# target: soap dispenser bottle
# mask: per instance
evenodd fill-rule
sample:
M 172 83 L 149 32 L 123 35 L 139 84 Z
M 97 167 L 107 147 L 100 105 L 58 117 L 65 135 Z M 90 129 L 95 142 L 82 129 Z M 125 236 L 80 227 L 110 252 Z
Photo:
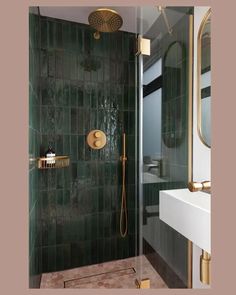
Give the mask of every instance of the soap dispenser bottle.
M 55 157 L 56 155 L 51 143 L 49 143 L 48 149 L 45 154 L 45 156 L 47 159 L 47 164 L 51 165 L 49 166 L 54 166 L 55 164 Z

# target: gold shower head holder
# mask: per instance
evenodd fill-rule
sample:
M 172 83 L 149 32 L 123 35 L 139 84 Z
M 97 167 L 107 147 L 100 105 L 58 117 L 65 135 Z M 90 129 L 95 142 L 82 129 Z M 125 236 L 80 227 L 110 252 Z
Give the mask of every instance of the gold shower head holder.
M 115 32 L 119 30 L 123 23 L 123 20 L 121 16 L 114 10 L 106 8 L 101 8 L 94 11 L 89 15 L 88 20 L 91 27 L 92 27 L 97 31 L 93 34 L 95 39 L 100 39 L 100 32 Z

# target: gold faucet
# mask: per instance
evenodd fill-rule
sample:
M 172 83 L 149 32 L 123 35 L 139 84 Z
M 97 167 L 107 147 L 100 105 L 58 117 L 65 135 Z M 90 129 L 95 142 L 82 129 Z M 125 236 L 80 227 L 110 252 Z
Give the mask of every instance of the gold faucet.
M 211 181 L 204 181 L 202 182 L 189 182 L 188 187 L 188 188 L 191 192 L 202 191 L 210 192 L 211 188 Z

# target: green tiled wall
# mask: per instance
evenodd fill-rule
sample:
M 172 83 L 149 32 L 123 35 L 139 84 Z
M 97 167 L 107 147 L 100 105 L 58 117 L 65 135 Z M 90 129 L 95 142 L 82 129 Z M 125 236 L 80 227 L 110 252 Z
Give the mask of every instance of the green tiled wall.
M 146 206 L 159 205 L 159 190 L 186 188 L 188 179 L 188 132 L 188 86 L 188 49 L 189 39 L 188 31 L 189 27 L 188 22 L 188 15 L 185 15 L 173 28 L 173 34 L 164 36 L 161 43 L 163 64 L 162 71 L 163 75 L 162 96 L 162 155 L 163 159 L 162 164 L 162 176 L 169 181 L 164 183 L 144 184 L 143 192 L 144 196 L 144 209 Z M 157 228 L 153 228 L 154 235 L 157 235 L 158 244 L 153 248 L 158 249 L 158 253 L 187 286 L 187 240 L 173 229 L 160 220 L 158 220 Z M 175 47 L 174 53 L 166 66 L 166 55 L 168 54 L 170 47 L 177 43 L 176 41 L 180 42 L 182 49 L 182 59 L 177 58 L 179 55 Z
M 93 37 L 93 31 L 89 26 L 55 19 L 41 17 L 40 84 L 41 93 L 40 108 L 40 125 L 41 143 L 40 148 L 41 154 L 45 153 L 49 142 L 52 142 L 57 155 L 69 155 L 71 162 L 68 168 L 52 170 L 38 171 L 38 177 L 42 210 L 41 214 L 42 228 L 42 268 L 43 272 L 53 271 L 128 257 L 135 255 L 134 196 L 135 153 L 134 149 L 135 129 L 135 92 L 134 35 L 124 32 L 120 32 L 109 34 L 101 34 L 101 39 L 96 41 Z M 121 199 L 121 161 L 120 163 L 122 132 L 127 132 L 127 151 L 128 155 L 127 172 L 127 187 L 129 223 L 128 236 L 122 240 L 119 234 L 119 215 Z M 91 150 L 86 143 L 86 134 L 93 129 L 101 129 L 107 134 L 107 144 L 103 150 Z
M 38 178 L 39 176 L 38 171 L 35 167 L 35 158 L 39 156 L 40 138 L 40 114 L 39 69 L 39 54 L 40 50 L 39 45 L 39 34 L 40 30 L 39 21 L 39 17 L 36 10 L 36 14 L 30 13 L 29 16 L 29 65 L 30 63 L 29 72 L 29 284 L 30 288 L 39 288 L 40 276 L 42 271 L 41 258 L 40 233 L 40 197 L 38 187 Z

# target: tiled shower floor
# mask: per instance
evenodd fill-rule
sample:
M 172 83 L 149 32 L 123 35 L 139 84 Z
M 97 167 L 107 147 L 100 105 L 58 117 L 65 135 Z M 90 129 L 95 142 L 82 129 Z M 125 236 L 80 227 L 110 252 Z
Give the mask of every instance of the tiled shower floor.
M 138 259 L 134 257 L 130 258 L 103 263 L 87 266 L 72 269 L 61 271 L 49 273 L 44 273 L 42 276 L 41 284 L 40 288 L 136 288 L 135 281 L 138 277 L 138 273 L 136 267 L 137 262 L 139 258 L 141 259 L 143 278 L 150 278 L 150 288 L 168 288 L 167 286 L 146 258 L 145 256 L 138 257 Z

